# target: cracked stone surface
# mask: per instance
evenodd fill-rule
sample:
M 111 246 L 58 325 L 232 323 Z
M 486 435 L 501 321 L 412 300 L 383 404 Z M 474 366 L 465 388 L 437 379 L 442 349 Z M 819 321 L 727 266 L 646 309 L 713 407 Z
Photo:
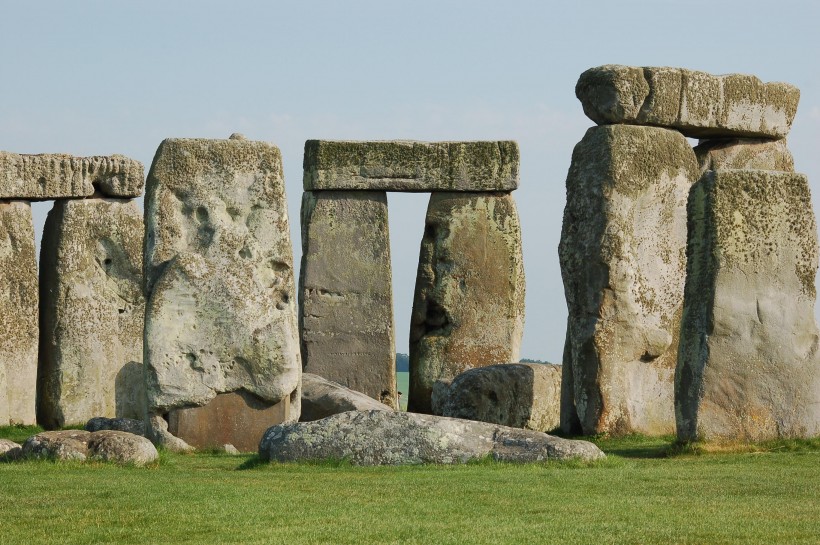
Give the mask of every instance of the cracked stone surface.
M 741 74 L 713 75 L 707 73 L 671 67 L 636 67 L 617 65 L 605 65 L 587 70 L 580 77 L 576 87 L 576 95 L 582 103 L 585 114 L 598 124 L 622 123 L 658 126 L 677 129 L 689 137 L 719 137 L 784 138 L 788 133 L 797 110 L 800 94 L 799 89 L 786 83 L 777 82 L 763 83 L 756 76 Z
M 817 234 L 808 181 L 802 174 L 754 170 L 710 171 L 693 187 L 688 206 L 690 226 L 686 288 L 676 380 L 677 431 L 679 440 L 734 441 L 757 441 L 793 437 L 812 437 L 820 434 L 820 336 L 814 315 L 816 295 L 815 276 L 818 266 Z
M 698 179 L 698 167 L 693 149 L 679 132 L 661 128 L 626 125 L 608 125 L 589 129 L 574 150 L 566 184 L 567 192 L 559 254 L 569 314 L 564 363 L 563 421 L 569 432 L 625 434 L 629 433 L 666 434 L 675 432 L 673 391 L 686 263 L 686 203 L 690 187 Z M 572 429 L 573 423 L 582 429 Z
M 39 424 L 49 429 L 82 424 L 94 416 L 142 418 L 145 410 L 142 361 L 143 345 L 144 300 L 142 290 L 143 216 L 137 202 L 117 199 L 84 199 L 56 201 L 45 222 L 41 249 L 40 272 L 40 295 L 41 331 L 39 361 L 37 418 Z
M 431 193 L 420 252 L 410 330 L 410 389 L 408 408 L 415 412 L 430 413 L 432 389 L 435 381 L 451 379 L 468 369 L 518 360 L 523 329 L 525 281 L 522 254 L 520 225 L 515 201 L 510 193 L 443 193 Z
M 145 209 L 145 291 L 146 295 L 145 360 L 149 411 L 157 415 L 171 409 L 206 405 L 219 394 L 243 390 L 272 405 L 289 397 L 290 419 L 298 419 L 300 402 L 298 389 L 301 373 L 291 244 L 280 149 L 271 144 L 235 138 L 227 140 L 167 139 L 160 144 L 147 179 Z
M 357 191 L 304 192 L 302 203 L 302 262 L 299 288 L 301 345 L 304 370 L 333 381 L 396 407 L 395 356 L 395 342 L 387 199 L 385 192 Z

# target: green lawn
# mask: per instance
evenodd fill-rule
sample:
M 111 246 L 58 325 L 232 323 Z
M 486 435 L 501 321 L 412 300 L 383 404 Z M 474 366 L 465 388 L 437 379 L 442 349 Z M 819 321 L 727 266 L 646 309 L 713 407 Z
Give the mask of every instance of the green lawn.
M 820 541 L 820 441 L 781 443 L 761 447 L 758 452 L 665 456 L 672 440 L 637 438 L 598 441 L 609 454 L 608 460 L 591 465 L 554 463 L 515 465 L 487 462 L 462 466 L 440 466 L 360 468 L 339 464 L 259 464 L 253 456 L 163 454 L 158 466 L 141 469 L 100 464 L 29 462 L 0 464 L 0 544 L 195 543 L 350 543 L 496 544 L 517 543 L 813 543 Z M 0 427 L 0 437 L 20 438 L 25 431 Z

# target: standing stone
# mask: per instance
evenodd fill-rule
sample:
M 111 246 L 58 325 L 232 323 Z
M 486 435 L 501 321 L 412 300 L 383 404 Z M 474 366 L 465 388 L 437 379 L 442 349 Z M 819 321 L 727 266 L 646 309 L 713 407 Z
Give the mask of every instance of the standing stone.
M 35 402 L 38 342 L 38 295 L 37 266 L 31 208 L 29 202 L 13 201 L 0 201 L 0 366 L 5 372 L 5 395 L 0 394 L 0 413 L 7 407 L 6 419 L 0 414 L 0 426 L 7 423 L 30 425 L 35 424 Z
M 820 338 L 814 316 L 815 276 L 818 265 L 817 233 L 807 178 L 800 174 L 747 170 L 709 172 L 693 187 L 688 209 L 690 225 L 686 290 L 676 382 L 677 433 L 680 440 L 734 441 L 739 440 L 757 441 L 791 437 L 811 437 L 820 434 Z
M 679 132 L 660 128 L 620 125 L 590 128 L 574 150 L 567 180 L 567 198 L 559 253 L 569 317 L 564 373 L 571 369 L 567 382 L 573 383 L 573 403 L 584 434 L 627 433 L 665 434 L 674 431 L 673 385 L 678 341 L 677 336 L 683 297 L 686 237 L 686 202 L 689 189 L 697 178 L 698 168 L 693 150 Z M 572 411 L 566 406 L 565 425 L 571 422 Z
M 436 380 L 449 380 L 468 369 L 518 360 L 524 321 L 524 297 L 525 287 L 519 218 L 513 197 L 508 193 L 454 193 L 432 193 L 427 211 L 425 230 L 421 245 L 410 331 L 410 384 L 409 411 L 430 413 L 432 389 Z
M 49 214 L 44 228 L 40 265 L 40 316 L 41 330 L 39 359 L 37 417 L 39 424 L 49 429 L 84 423 L 94 417 L 143 418 L 145 409 L 142 365 L 144 308 L 142 283 L 143 218 L 140 208 L 135 201 L 112 199 L 58 200 Z
M 757 138 L 783 138 L 788 134 L 797 109 L 800 93 L 796 87 L 782 82 L 763 83 L 755 76 L 742 74 L 714 75 L 680 68 L 660 67 L 635 67 L 616 65 L 606 65 L 586 70 L 580 77 L 576 87 L 576 95 L 582 103 L 585 114 L 598 124 L 623 123 L 659 126 L 676 129 L 690 137 L 738 136 Z
M 702 141 L 694 149 L 700 168 L 701 174 L 708 170 L 749 169 L 760 170 L 773 170 L 794 172 L 794 162 L 785 140 L 743 139 L 715 139 Z
M 396 407 L 395 347 L 387 201 L 385 192 L 351 191 L 309 191 L 304 193 L 302 203 L 302 262 L 299 285 L 301 349 L 305 372 L 316 374 Z
M 299 384 L 301 371 L 295 302 L 292 254 L 280 150 L 271 144 L 235 138 L 229 140 L 167 139 L 158 148 L 147 181 L 145 209 L 145 364 L 149 414 L 159 414 L 197 406 L 209 407 L 196 413 L 203 421 L 217 420 L 225 405 L 244 414 L 225 421 L 225 426 L 258 418 L 273 426 L 276 419 L 297 420 L 299 413 Z M 219 442 L 236 445 L 244 430 L 233 429 L 236 439 L 220 430 Z M 219 395 L 236 392 L 247 404 L 216 399 Z M 285 402 L 284 412 L 266 409 Z

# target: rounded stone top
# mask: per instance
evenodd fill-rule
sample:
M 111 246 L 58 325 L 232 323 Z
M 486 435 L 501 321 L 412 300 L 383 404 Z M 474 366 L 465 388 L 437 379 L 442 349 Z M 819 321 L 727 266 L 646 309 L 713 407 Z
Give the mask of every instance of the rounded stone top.
M 246 138 L 243 134 L 237 132 L 230 135 L 229 139 L 232 140 L 239 140 L 243 141 L 247 139 Z

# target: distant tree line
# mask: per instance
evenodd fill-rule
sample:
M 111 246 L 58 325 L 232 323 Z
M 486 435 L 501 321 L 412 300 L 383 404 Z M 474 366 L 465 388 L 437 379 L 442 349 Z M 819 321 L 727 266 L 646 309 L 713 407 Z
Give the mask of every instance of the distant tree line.
M 396 356 L 396 372 L 409 372 L 409 354 L 397 353 Z M 543 360 L 534 359 L 528 358 L 524 358 L 520 359 L 520 363 L 528 363 L 549 364 L 550 362 Z

